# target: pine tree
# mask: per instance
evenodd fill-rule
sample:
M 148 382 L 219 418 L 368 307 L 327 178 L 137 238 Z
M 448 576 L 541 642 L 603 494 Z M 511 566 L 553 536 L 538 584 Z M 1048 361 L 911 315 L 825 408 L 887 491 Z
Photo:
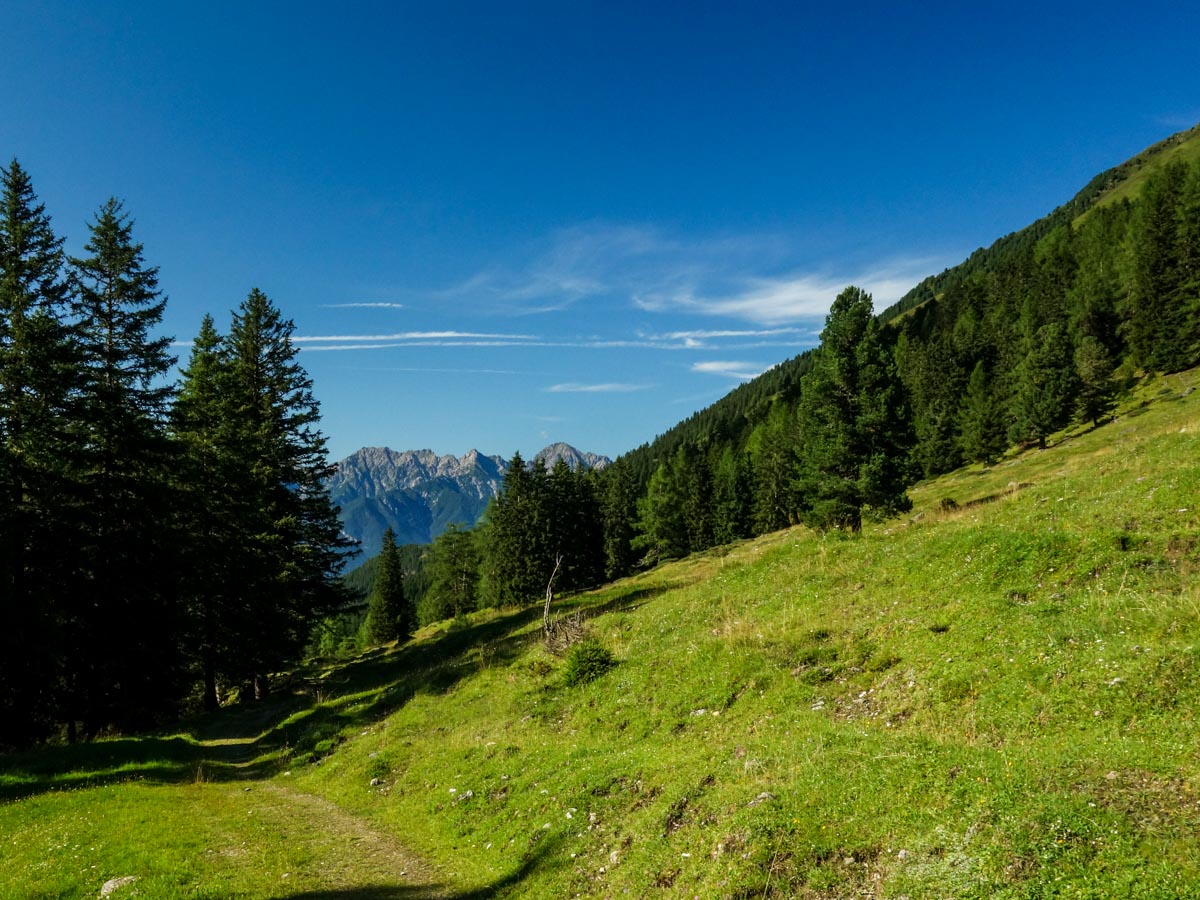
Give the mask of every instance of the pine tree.
M 603 471 L 600 477 L 601 513 L 603 534 L 604 574 L 610 580 L 625 576 L 633 570 L 635 559 L 631 543 L 635 535 L 634 525 L 637 515 L 637 499 L 632 472 L 619 460 Z
M 338 577 L 353 544 L 342 533 L 337 508 L 331 503 L 324 482 L 333 471 L 326 458 L 325 439 L 318 429 L 320 414 L 310 379 L 295 358 L 298 351 L 290 339 L 295 328 L 260 290 L 254 289 L 234 314 L 227 343 L 228 375 L 220 381 L 228 390 L 226 407 L 235 437 L 233 457 L 239 460 L 244 493 L 242 534 L 246 535 L 247 564 L 242 589 L 243 608 L 249 613 L 248 632 L 258 639 L 241 659 L 241 675 L 253 677 L 258 695 L 265 689 L 265 676 L 297 656 L 315 622 L 346 604 L 348 597 Z
M 688 533 L 685 512 L 685 496 L 674 466 L 662 462 L 651 476 L 645 496 L 637 502 L 639 517 L 637 524 L 637 535 L 632 543 L 633 548 L 644 552 L 643 564 L 653 565 L 665 560 L 686 556 L 689 551 Z
M 381 549 L 376 567 L 375 583 L 369 599 L 366 623 L 367 641 L 376 645 L 398 640 L 404 642 L 412 633 L 412 618 L 405 597 L 403 579 L 403 570 L 393 530 L 389 527 L 384 531 Z
M 243 584 L 251 574 L 254 536 L 247 529 L 255 514 L 252 497 L 244 487 L 249 480 L 249 462 L 245 459 L 232 403 L 228 349 L 209 315 L 205 315 L 191 352 L 172 412 L 172 431 L 182 451 L 177 481 L 181 492 L 180 511 L 189 535 L 182 564 L 183 591 L 189 619 L 187 646 L 201 674 L 205 708 L 214 709 L 219 705 L 218 684 L 220 676 L 238 677 L 255 635 Z
M 749 536 L 751 490 L 749 467 L 746 455 L 738 453 L 727 444 L 721 451 L 713 476 L 713 539 L 719 546 Z
M 1113 379 L 1114 362 L 1106 347 L 1097 339 L 1091 336 L 1084 336 L 1076 348 L 1074 355 L 1074 360 L 1079 390 L 1076 406 L 1079 419 L 1090 422 L 1099 427 L 1102 419 L 1110 414 L 1115 405 L 1116 384 Z
M 750 438 L 752 469 L 753 507 L 753 524 L 755 533 L 762 534 L 786 528 L 795 522 L 798 511 L 797 497 L 794 490 L 797 438 L 792 411 L 783 403 L 776 403 L 771 408 L 766 420 L 755 429 Z
M 67 656 L 68 678 L 91 733 L 108 724 L 145 725 L 184 691 L 178 649 L 181 621 L 177 584 L 179 540 L 173 539 L 175 501 L 171 485 L 176 459 L 165 428 L 172 391 L 164 377 L 176 360 L 168 352 L 171 338 L 151 334 L 161 321 L 166 302 L 157 287 L 157 269 L 143 265 L 142 245 L 132 239 L 132 225 L 118 200 L 108 200 L 91 225 L 86 257 L 70 260 L 81 379 L 72 430 L 79 462 L 74 477 L 81 494 L 82 547 L 75 558 L 84 579 L 80 586 L 90 601 L 80 614 Z M 112 653 L 113 646 L 126 646 L 131 652 Z
M 463 530 L 453 524 L 434 541 L 427 566 L 430 584 L 417 609 L 418 620 L 422 626 L 477 609 L 481 556 L 476 532 Z
M 1014 441 L 1037 440 L 1039 448 L 1045 449 L 1048 435 L 1069 422 L 1075 393 L 1075 373 L 1072 349 L 1068 335 L 1063 327 L 1056 323 L 1041 327 L 1032 338 L 1028 350 L 1015 375 L 1016 387 L 1013 407 L 1014 419 L 1009 435 Z
M 15 160 L 0 175 L 0 597 L 5 598 L 6 622 L 0 633 L 0 744 L 19 744 L 40 737 L 61 717 L 60 662 L 64 651 L 60 635 L 79 618 L 78 572 L 68 564 L 78 544 L 77 514 L 80 501 L 69 476 L 77 455 L 67 427 L 72 420 L 77 368 L 77 346 L 73 332 L 66 324 L 68 287 L 63 275 L 62 240 L 54 234 L 48 215 L 34 193 L 29 176 Z
M 1128 320 L 1129 345 L 1136 359 L 1148 370 L 1171 372 L 1185 368 L 1191 361 L 1190 336 L 1196 326 L 1188 319 L 1186 306 L 1180 303 L 1183 275 L 1180 259 L 1181 244 L 1180 215 L 1188 169 L 1181 163 L 1173 163 L 1149 176 L 1135 211 L 1132 234 L 1134 275 Z
M 805 505 L 803 520 L 812 527 L 860 530 L 864 510 L 879 516 L 895 514 L 912 506 L 905 492 L 908 480 L 905 461 L 911 442 L 900 385 L 880 338 L 870 295 L 851 286 L 840 294 L 831 307 L 812 368 L 803 380 L 799 412 L 801 439 L 797 486 Z
M 1002 404 L 998 400 L 994 385 L 988 375 L 985 364 L 981 359 L 971 373 L 960 416 L 961 422 L 961 449 L 967 460 L 992 465 L 997 461 L 1007 446 Z
M 488 508 L 486 529 L 487 585 L 489 602 L 498 606 L 520 606 L 543 594 L 549 571 L 547 560 L 549 554 L 550 516 L 548 497 L 548 478 L 543 461 L 539 460 L 529 469 L 518 451 L 510 461 L 505 473 L 501 492 Z

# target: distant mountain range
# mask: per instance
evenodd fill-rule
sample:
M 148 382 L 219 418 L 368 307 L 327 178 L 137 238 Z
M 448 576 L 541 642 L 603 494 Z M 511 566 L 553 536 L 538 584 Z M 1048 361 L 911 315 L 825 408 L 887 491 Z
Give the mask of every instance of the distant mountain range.
M 508 462 L 501 456 L 486 456 L 472 449 L 460 458 L 452 455 L 440 456 L 430 450 L 395 451 L 385 447 L 362 448 L 339 462 L 336 473 L 326 482 L 332 501 L 340 506 L 344 531 L 362 543 L 362 559 L 378 553 L 384 531 L 391 526 L 399 543 L 430 543 L 453 523 L 468 527 L 477 523 L 491 499 L 499 493 Z M 562 442 L 546 446 L 529 463 L 541 458 L 550 469 L 561 459 L 574 469 L 582 467 L 601 469 L 611 463 L 609 457 L 580 451 Z

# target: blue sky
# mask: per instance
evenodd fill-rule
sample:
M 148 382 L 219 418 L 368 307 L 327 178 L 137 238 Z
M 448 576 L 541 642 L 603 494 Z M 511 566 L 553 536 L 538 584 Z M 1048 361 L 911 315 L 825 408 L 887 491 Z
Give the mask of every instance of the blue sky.
M 686 3 L 125 3 L 8 1 L 0 18 L 0 157 L 20 159 L 70 250 L 80 249 L 93 213 L 108 196 L 123 198 L 170 300 L 165 330 L 186 343 L 209 311 L 221 326 L 252 286 L 262 288 L 295 323 L 303 361 L 315 382 L 334 459 L 365 445 L 529 455 L 553 439 L 614 456 L 654 437 L 754 374 L 813 345 L 833 296 L 849 282 L 869 288 L 881 310 L 919 280 L 1053 209 L 1100 171 L 1200 119 L 1199 10 L 1183 3 L 922 4 Z

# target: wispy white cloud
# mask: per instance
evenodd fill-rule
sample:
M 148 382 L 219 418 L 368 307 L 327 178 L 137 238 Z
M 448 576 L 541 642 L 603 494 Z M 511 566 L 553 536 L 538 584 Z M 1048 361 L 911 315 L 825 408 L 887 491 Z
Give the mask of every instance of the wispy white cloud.
M 757 363 L 738 361 L 705 361 L 694 363 L 690 369 L 695 372 L 719 375 L 745 381 L 755 378 L 770 367 Z
M 872 294 L 877 311 L 893 303 L 901 297 L 926 274 L 936 270 L 936 263 L 929 259 L 897 260 L 869 271 L 853 273 L 793 273 L 785 276 L 748 278 L 730 290 L 706 292 L 692 286 L 676 291 L 645 292 L 634 297 L 634 304 L 645 311 L 662 312 L 680 310 L 703 314 L 732 317 L 766 325 L 776 325 L 824 317 L 837 294 L 848 285 L 855 284 Z
M 296 344 L 331 342 L 349 343 L 354 342 L 408 341 L 477 340 L 492 340 L 525 341 L 535 340 L 536 336 L 524 334 L 516 334 L 446 331 L 428 331 L 422 332 L 415 331 L 387 334 L 365 335 L 306 335 L 294 336 L 290 339 Z
M 405 304 L 394 302 L 347 302 L 349 303 L 322 304 L 320 308 L 335 309 L 350 309 L 354 308 L 371 309 L 401 309 L 405 308 Z
M 634 392 L 649 389 L 652 385 L 644 384 L 614 383 L 582 384 L 578 383 L 562 383 L 543 388 L 544 392 L 553 393 L 623 393 Z
M 355 371 L 388 372 L 427 374 L 467 374 L 504 375 L 513 376 L 527 374 L 516 370 L 488 368 L 461 368 L 427 367 L 375 366 L 352 366 L 345 369 Z
M 490 268 L 443 292 L 443 296 L 468 297 L 485 302 L 493 311 L 511 314 L 541 313 L 566 309 L 582 301 L 597 298 L 649 312 L 684 312 L 737 319 L 763 326 L 781 326 L 824 317 L 837 293 L 851 283 L 872 292 L 878 309 L 894 302 L 925 276 L 943 267 L 933 258 L 894 259 L 871 266 L 807 269 L 796 267 L 796 243 L 777 235 L 736 235 L 683 240 L 657 228 L 591 223 L 557 231 L 522 265 Z M 715 338 L 747 336 L 734 329 L 672 333 L 675 340 L 701 342 Z

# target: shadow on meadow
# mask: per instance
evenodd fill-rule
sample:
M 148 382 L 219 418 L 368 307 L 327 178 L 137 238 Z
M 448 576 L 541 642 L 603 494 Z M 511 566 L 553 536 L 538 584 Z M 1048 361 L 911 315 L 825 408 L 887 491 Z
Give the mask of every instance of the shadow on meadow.
M 521 884 L 534 873 L 561 866 L 563 863 L 548 863 L 547 858 L 561 839 L 543 840 L 525 855 L 520 865 L 510 873 L 483 887 L 464 891 L 453 891 L 441 885 L 402 885 L 398 886 L 376 885 L 355 888 L 320 890 L 281 894 L 271 900 L 482 900 L 503 895 L 511 890 L 518 891 Z
M 185 722 L 179 734 L 121 737 L 73 745 L 51 745 L 0 758 L 0 803 L 53 791 L 132 781 L 155 783 L 250 780 L 271 777 L 296 761 L 312 761 L 332 751 L 345 733 L 377 723 L 420 693 L 443 694 L 483 666 L 506 666 L 540 640 L 541 605 L 500 615 L 485 622 L 457 626 L 393 650 L 375 649 L 349 661 L 315 660 L 278 679 L 274 693 L 262 701 L 244 702 Z M 612 596 L 585 594 L 560 599 L 555 606 L 556 615 L 580 613 L 586 618 L 634 609 L 680 584 L 660 583 L 627 589 Z

